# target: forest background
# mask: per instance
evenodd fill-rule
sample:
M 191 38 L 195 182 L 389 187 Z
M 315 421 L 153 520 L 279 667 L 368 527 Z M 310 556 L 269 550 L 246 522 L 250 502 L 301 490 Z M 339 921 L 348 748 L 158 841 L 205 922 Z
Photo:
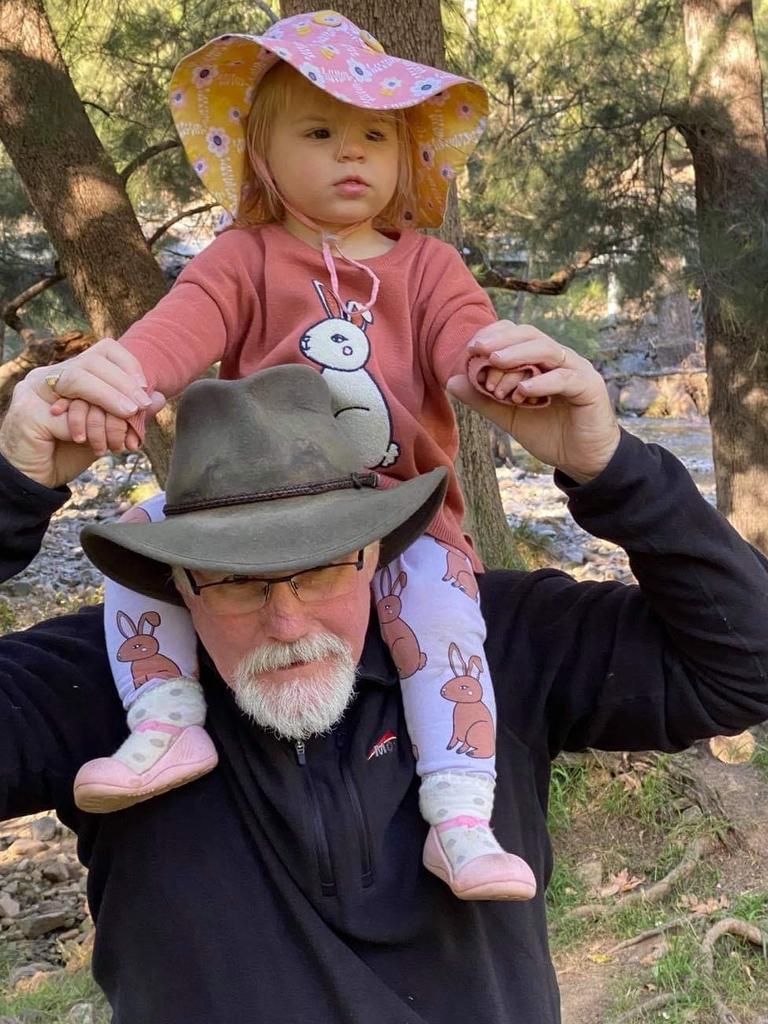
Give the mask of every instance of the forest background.
M 609 0 L 568 3 L 563 0 L 425 0 L 421 4 L 352 0 L 338 8 L 372 29 L 394 53 L 445 64 L 484 82 L 492 96 L 489 128 L 458 187 L 458 212 L 448 230 L 503 316 L 534 324 L 590 357 L 598 356 L 598 336 L 613 306 L 653 305 L 672 292 L 701 312 L 708 368 L 718 504 L 754 543 L 768 550 L 768 449 L 767 382 L 768 180 L 762 66 L 768 52 L 766 5 L 708 0 Z M 210 239 L 219 215 L 186 162 L 174 133 L 167 103 L 167 82 L 178 59 L 215 35 L 234 30 L 261 32 L 278 13 L 296 13 L 297 5 L 223 0 L 0 0 L 0 225 L 0 395 L 31 366 L 63 357 L 102 333 L 115 333 L 155 302 L 188 259 Z M 721 904 L 718 877 L 695 874 L 733 824 L 705 783 L 706 767 L 692 777 L 675 764 L 629 760 L 558 765 L 553 793 L 553 828 L 563 836 L 551 900 L 564 983 L 578 979 L 594 998 L 578 1021 L 640 1013 L 650 1019 L 720 1021 L 726 998 L 744 1022 L 768 1019 L 767 970 L 758 953 L 739 961 L 739 977 L 725 955 L 701 961 L 706 926 L 727 920 L 728 903 L 740 922 L 762 922 L 768 914 L 768 883 L 763 864 L 745 860 L 734 892 Z M 69 171 L 94 158 L 125 192 L 127 220 L 102 224 L 98 189 L 67 206 L 63 186 Z M 496 565 L 505 561 L 506 521 L 484 505 L 489 475 L 467 482 L 477 532 Z M 602 820 L 615 850 L 598 852 L 596 881 L 568 847 L 588 809 L 591 835 Z M 742 803 L 766 802 L 760 746 L 733 789 Z M 663 939 L 631 968 L 607 948 L 656 927 Z M 132 278 L 137 237 L 164 273 Z M 639 914 L 630 898 L 661 884 Z M 69 1019 L 54 998 L 42 1020 Z M 89 990 L 85 998 L 95 1017 L 103 1011 Z M 690 887 L 692 877 L 708 894 L 700 899 Z M 694 923 L 672 927 L 683 911 Z M 156 441 L 161 475 L 163 439 Z M 763 821 L 757 841 L 768 843 Z M 8 994 L 8 1013 L 19 1009 Z

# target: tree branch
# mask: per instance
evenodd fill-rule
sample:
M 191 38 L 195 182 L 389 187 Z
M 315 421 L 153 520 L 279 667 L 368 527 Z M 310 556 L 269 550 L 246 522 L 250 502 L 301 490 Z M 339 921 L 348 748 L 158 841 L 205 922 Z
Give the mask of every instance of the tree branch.
M 176 223 L 188 217 L 205 212 L 217 206 L 216 202 L 204 204 L 180 212 L 160 226 L 147 240 L 147 245 L 151 249 L 162 236 Z
M 178 139 L 170 139 L 150 146 L 128 163 L 119 174 L 120 180 L 125 184 L 131 175 L 138 169 L 158 154 L 171 149 L 178 148 L 181 144 Z
M 270 21 L 271 24 L 275 24 L 279 19 L 278 15 L 273 11 L 269 4 L 264 1 L 266 0 L 255 0 L 255 6 L 265 14 Z
M 64 280 L 66 275 L 57 269 L 54 273 L 33 284 L 11 300 L 0 307 L 0 315 L 4 323 L 22 337 L 23 341 L 27 344 L 35 339 L 35 332 L 30 328 L 25 328 L 18 314 L 21 308 L 40 294 Z M 0 363 L 4 357 L 4 343 L 0 353 Z
M 524 280 L 505 275 L 488 264 L 481 250 L 469 243 L 467 261 L 471 267 L 480 264 L 480 268 L 473 271 L 476 279 L 481 286 L 546 295 L 558 295 L 564 293 L 577 273 L 586 268 L 599 253 L 589 250 L 579 253 L 575 261 L 557 271 L 548 278 Z

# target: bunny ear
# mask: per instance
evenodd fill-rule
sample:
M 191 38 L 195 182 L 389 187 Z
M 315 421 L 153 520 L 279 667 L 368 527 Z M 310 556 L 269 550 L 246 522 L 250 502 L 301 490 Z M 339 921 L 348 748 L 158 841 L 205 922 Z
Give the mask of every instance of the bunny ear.
M 157 611 L 152 610 L 141 614 L 137 629 L 137 634 L 153 635 L 155 628 L 161 623 L 161 617 Z M 146 624 L 150 624 L 148 629 L 144 628 Z
M 451 643 L 448 652 L 448 658 L 455 677 L 458 677 L 467 675 L 467 666 L 461 653 L 459 648 L 455 643 Z
M 392 585 L 391 574 L 389 566 L 385 566 L 381 571 L 380 577 L 380 581 L 382 597 L 390 596 L 392 592 Z
M 391 590 L 393 596 L 399 597 L 407 583 L 407 575 L 405 571 L 401 571 L 397 577 Z
M 317 293 L 321 303 L 329 318 L 334 319 L 344 319 L 344 311 L 335 296 L 326 291 L 325 286 L 317 280 L 313 280 L 313 284 Z
M 119 632 L 127 639 L 131 638 L 139 634 L 134 622 L 127 614 L 122 611 L 118 610 L 116 614 L 116 620 Z
M 483 666 L 480 657 L 476 655 L 472 655 L 469 660 L 468 674 L 479 680 L 480 675 L 483 670 Z M 473 670 L 475 667 L 477 670 L 476 676 L 473 671 Z

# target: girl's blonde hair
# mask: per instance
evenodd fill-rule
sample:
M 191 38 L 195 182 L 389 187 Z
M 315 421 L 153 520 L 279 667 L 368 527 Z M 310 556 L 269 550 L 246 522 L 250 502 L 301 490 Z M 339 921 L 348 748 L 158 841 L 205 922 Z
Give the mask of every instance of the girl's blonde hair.
M 285 211 L 279 195 L 270 181 L 264 179 L 258 168 L 259 162 L 265 165 L 272 127 L 276 119 L 292 104 L 307 96 L 311 90 L 318 91 L 316 87 L 290 65 L 282 60 L 266 74 L 259 85 L 246 125 L 246 158 L 238 214 L 232 227 L 244 227 L 282 221 Z M 375 219 L 375 227 L 397 229 L 402 227 L 406 210 L 415 210 L 416 202 L 410 126 L 405 110 L 374 111 L 377 116 L 390 123 L 397 133 L 398 147 L 398 176 L 394 193 L 388 204 Z M 330 103 L 341 102 L 323 93 L 324 98 Z

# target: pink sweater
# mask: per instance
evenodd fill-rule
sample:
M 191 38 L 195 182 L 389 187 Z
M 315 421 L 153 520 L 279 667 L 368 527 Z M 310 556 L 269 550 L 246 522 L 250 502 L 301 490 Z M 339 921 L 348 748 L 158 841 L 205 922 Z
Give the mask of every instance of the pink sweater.
M 444 384 L 452 374 L 466 371 L 468 342 L 478 329 L 498 319 L 489 300 L 452 246 L 414 231 L 404 231 L 388 253 L 365 261 L 382 281 L 378 299 L 367 321 L 358 314 L 345 323 L 329 291 L 328 275 L 320 252 L 273 224 L 251 229 L 226 230 L 189 264 L 167 296 L 122 336 L 121 342 L 139 359 L 151 387 L 172 398 L 219 359 L 221 378 L 235 379 L 277 364 L 300 363 L 315 366 L 329 383 L 340 423 L 363 453 L 365 463 L 384 477 L 383 483 L 407 480 L 438 466 L 446 466 L 450 479 L 444 504 L 428 533 L 463 550 L 481 568 L 468 537 L 462 531 L 464 505 L 454 467 L 458 452 L 458 431 Z M 341 299 L 363 303 L 369 298 L 370 280 L 362 271 L 337 259 Z

